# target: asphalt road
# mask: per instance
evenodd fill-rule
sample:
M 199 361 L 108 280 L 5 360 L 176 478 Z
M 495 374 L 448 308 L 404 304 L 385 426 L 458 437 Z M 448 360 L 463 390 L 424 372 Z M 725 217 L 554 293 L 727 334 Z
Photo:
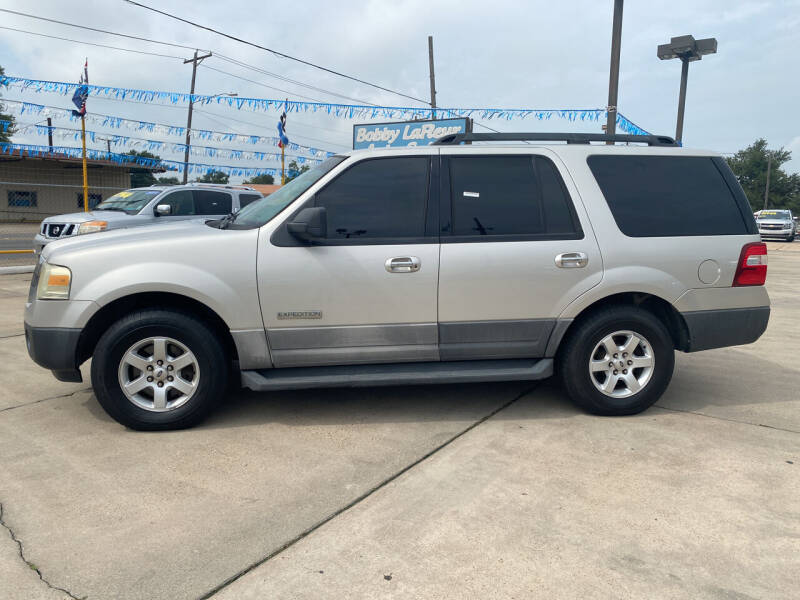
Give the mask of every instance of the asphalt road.
M 39 228 L 39 224 L 0 223 L 0 250 L 28 250 L 33 248 L 33 239 Z
M 800 354 L 800 244 L 770 244 L 768 287 L 774 307 L 767 333 L 753 345 L 678 356 L 674 381 L 658 404 L 638 417 L 594 418 L 575 410 L 555 383 L 299 391 L 270 394 L 233 393 L 205 425 L 182 432 L 140 433 L 124 429 L 104 415 L 86 384 L 61 384 L 26 356 L 21 314 L 28 283 L 26 276 L 0 276 L 0 597 L 13 599 L 50 598 L 216 598 L 620 598 L 795 599 L 800 585 L 800 375 L 796 357 Z

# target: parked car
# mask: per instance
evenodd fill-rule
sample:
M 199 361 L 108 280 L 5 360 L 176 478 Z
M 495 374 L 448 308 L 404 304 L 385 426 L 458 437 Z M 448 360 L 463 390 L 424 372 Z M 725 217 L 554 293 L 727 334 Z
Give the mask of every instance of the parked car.
M 250 187 L 193 183 L 185 185 L 169 186 L 164 185 L 130 189 L 118 193 L 101 202 L 89 212 L 78 212 L 45 218 L 34 240 L 34 251 L 39 254 L 43 247 L 51 241 L 79 235 L 115 229 L 154 224 L 158 221 L 168 222 L 200 217 L 219 218 L 263 197 L 261 193 Z
M 762 238 L 769 238 L 778 237 L 790 242 L 794 240 L 796 233 L 796 220 L 793 216 L 791 210 L 779 209 L 773 210 L 763 210 L 758 212 L 756 218 L 759 232 Z
M 679 147 L 669 138 L 651 136 L 459 134 L 425 147 L 357 151 L 331 157 L 266 198 L 227 218 L 124 230 L 57 241 L 45 247 L 33 277 L 24 321 L 30 357 L 64 381 L 81 381 L 80 364 L 92 357 L 91 380 L 98 401 L 113 418 L 134 429 L 180 428 L 196 424 L 222 399 L 231 376 L 254 391 L 312 388 L 542 379 L 558 372 L 569 395 L 581 408 L 600 415 L 624 415 L 644 411 L 662 395 L 672 377 L 675 349 L 688 352 L 754 342 L 766 328 L 771 308 L 765 286 L 767 255 L 745 196 L 722 156 Z M 524 145 L 479 144 L 521 138 L 534 143 Z M 591 145 L 598 140 L 637 142 L 647 145 Z M 542 138 L 573 142 L 545 145 Z

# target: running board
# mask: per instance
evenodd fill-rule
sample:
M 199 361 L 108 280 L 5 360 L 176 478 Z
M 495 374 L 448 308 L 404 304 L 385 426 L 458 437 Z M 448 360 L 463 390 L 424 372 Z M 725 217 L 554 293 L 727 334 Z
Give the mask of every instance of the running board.
M 545 379 L 553 374 L 553 359 L 511 359 L 507 360 L 493 360 L 380 364 L 310 367 L 281 368 L 257 370 L 246 370 L 241 372 L 242 386 L 255 391 L 265 391 L 314 388 L 389 386 L 399 385 L 444 384 L 471 382 L 522 381 Z

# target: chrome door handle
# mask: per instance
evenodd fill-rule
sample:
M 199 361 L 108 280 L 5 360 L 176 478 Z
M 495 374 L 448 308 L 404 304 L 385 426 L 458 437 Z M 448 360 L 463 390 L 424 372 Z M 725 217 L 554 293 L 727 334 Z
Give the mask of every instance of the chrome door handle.
M 385 267 L 388 272 L 393 273 L 406 273 L 419 271 L 421 266 L 420 258 L 411 256 L 412 257 L 398 257 L 390 258 L 385 261 Z
M 555 257 L 555 263 L 558 268 L 580 268 L 585 267 L 588 263 L 588 257 L 586 253 L 580 252 L 569 252 L 560 254 Z

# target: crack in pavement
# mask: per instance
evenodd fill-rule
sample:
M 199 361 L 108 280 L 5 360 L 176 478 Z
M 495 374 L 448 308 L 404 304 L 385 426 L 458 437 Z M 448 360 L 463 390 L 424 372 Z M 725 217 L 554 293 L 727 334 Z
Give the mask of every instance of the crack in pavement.
M 335 518 L 351 509 L 407 472 L 449 445 L 456 440 L 510 406 L 537 388 L 539 383 L 537 383 L 471 424 L 442 443 L 354 499 L 344 506 L 336 510 L 283 544 L 264 557 L 254 562 L 225 580 L 198 598 L 198 600 L 207 600 L 243 576 L 269 561 L 291 547 Z
M 0 413 L 19 408 L 33 405 L 47 401 L 56 399 L 69 397 L 82 392 L 90 391 L 93 389 L 91 387 L 87 387 L 76 390 L 70 393 L 63 394 L 51 397 L 44 398 L 30 402 L 25 403 L 4 408 L 0 409 Z
M 12 334 L 0 336 L 0 339 L 7 339 L 16 337 L 20 337 L 25 335 L 24 333 L 20 333 L 18 334 Z
M 708 418 L 752 426 L 765 428 L 792 433 L 800 434 L 800 431 L 773 426 L 765 424 L 748 422 L 730 418 L 722 417 L 694 411 L 667 407 L 657 404 L 653 404 L 654 407 L 673 412 L 677 412 L 696 415 Z
M 66 589 L 51 584 L 43 575 L 39 568 L 25 557 L 24 548 L 21 540 L 16 535 L 10 526 L 4 521 L 4 508 L 2 502 L 0 502 L 0 525 L 8 531 L 12 541 L 16 543 L 20 559 L 25 563 L 25 565 L 36 573 L 41 581 L 51 589 L 57 591 L 62 592 L 74 600 L 83 600 L 84 598 L 76 596 Z

